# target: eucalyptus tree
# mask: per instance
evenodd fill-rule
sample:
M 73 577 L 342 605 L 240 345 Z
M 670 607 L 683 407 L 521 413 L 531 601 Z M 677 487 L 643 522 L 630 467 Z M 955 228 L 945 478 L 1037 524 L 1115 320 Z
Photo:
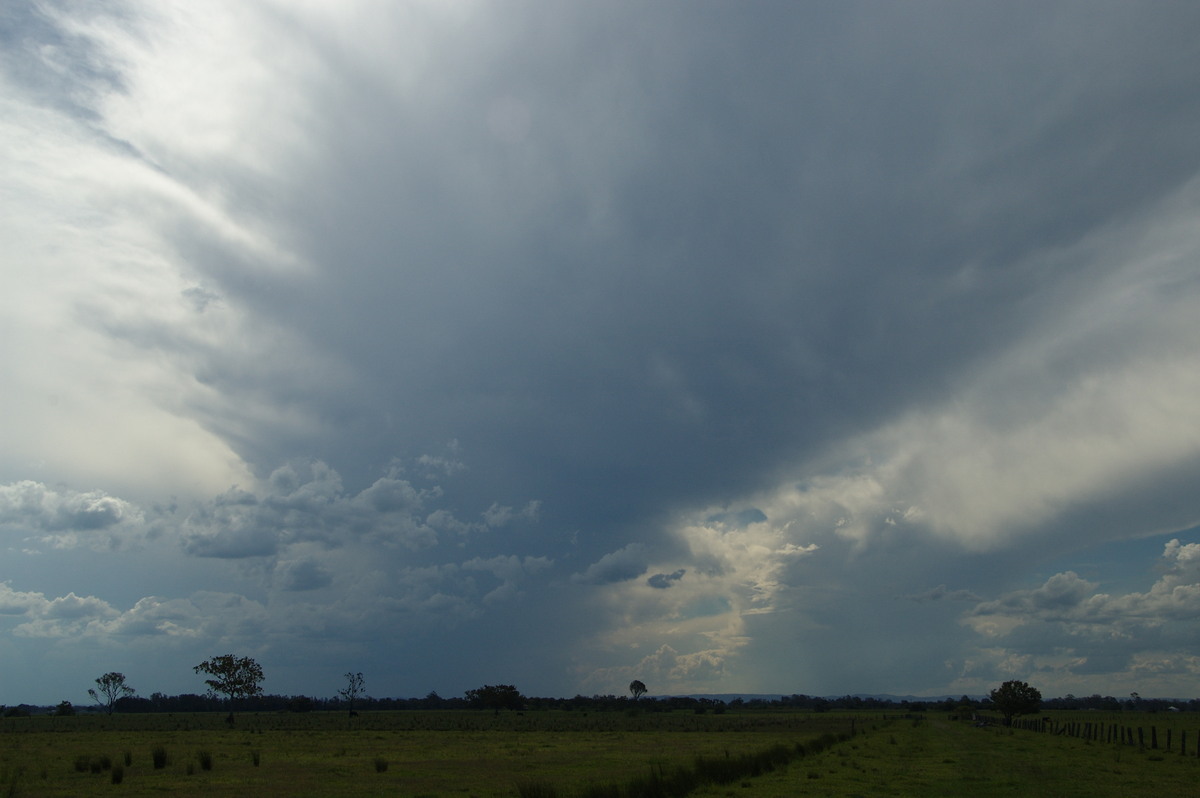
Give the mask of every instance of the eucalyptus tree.
M 127 684 L 125 675 L 119 672 L 110 672 L 98 677 L 95 681 L 99 689 L 89 689 L 88 694 L 97 704 L 105 708 L 107 714 L 112 714 L 115 708 L 116 702 L 121 698 L 131 696 L 136 693 L 135 689 Z

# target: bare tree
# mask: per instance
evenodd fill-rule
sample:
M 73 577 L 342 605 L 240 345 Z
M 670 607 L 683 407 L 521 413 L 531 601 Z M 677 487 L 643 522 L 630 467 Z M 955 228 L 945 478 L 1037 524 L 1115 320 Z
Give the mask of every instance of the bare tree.
M 89 689 L 88 694 L 97 704 L 104 707 L 107 714 L 112 714 L 118 699 L 134 695 L 136 691 L 126 683 L 124 674 L 117 672 L 109 672 L 96 679 L 99 690 Z
M 365 682 L 362 672 L 348 672 L 344 675 L 347 680 L 347 687 L 338 691 L 338 695 L 346 701 L 350 715 L 354 715 L 354 702 L 360 697 L 365 697 Z

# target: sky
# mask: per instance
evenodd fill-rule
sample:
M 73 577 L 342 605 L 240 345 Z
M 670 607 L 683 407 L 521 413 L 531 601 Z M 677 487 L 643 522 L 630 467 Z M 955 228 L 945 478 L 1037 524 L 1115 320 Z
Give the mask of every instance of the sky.
M 978 694 L 1016 678 L 1050 695 L 1200 697 L 1200 92 L 1200 5 L 1183 2 L 639 2 L 300 0 L 24 0 L 0 6 L 0 703 L 84 703 L 96 676 L 118 670 L 142 696 L 205 691 L 192 666 L 226 652 L 259 660 L 268 694 L 332 696 L 359 670 L 371 696 L 455 696 L 482 684 L 511 683 L 530 696 L 621 694 L 638 678 L 651 693 Z

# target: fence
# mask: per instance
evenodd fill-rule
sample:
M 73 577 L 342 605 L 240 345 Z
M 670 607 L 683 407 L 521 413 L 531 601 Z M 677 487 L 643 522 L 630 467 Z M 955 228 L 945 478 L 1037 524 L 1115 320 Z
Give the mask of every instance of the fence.
M 1160 749 L 1160 739 L 1163 743 L 1161 750 L 1168 752 L 1178 751 L 1179 755 L 1200 757 L 1200 730 L 1190 737 L 1187 730 L 1179 730 L 1177 747 L 1174 738 L 1176 729 L 1165 726 L 1161 738 L 1157 725 L 1149 725 L 1147 734 L 1147 726 L 1097 721 L 1060 720 L 1047 716 L 1033 719 L 1015 718 L 1010 723 L 1011 728 L 1113 744 L 1136 746 L 1140 748 Z M 999 719 L 988 716 L 977 716 L 977 719 L 991 725 L 1000 723 Z M 1189 738 L 1193 741 L 1193 748 L 1189 750 Z

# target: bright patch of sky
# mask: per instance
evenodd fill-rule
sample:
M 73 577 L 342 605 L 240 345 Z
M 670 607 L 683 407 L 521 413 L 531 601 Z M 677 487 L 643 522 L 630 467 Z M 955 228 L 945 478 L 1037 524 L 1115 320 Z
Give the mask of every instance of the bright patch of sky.
M 261 660 L 270 692 L 333 695 L 346 671 L 364 672 L 372 695 L 453 695 L 485 683 L 513 683 L 529 695 L 623 692 L 636 677 L 653 693 L 974 694 L 1016 677 L 1048 693 L 1195 696 L 1200 625 L 1200 230 L 1199 6 L 1113 2 L 963 3 L 340 3 L 41 0 L 0 9 L 0 660 L 0 703 L 82 701 L 96 675 L 121 670 L 142 694 L 201 691 L 191 666 L 229 651 Z

